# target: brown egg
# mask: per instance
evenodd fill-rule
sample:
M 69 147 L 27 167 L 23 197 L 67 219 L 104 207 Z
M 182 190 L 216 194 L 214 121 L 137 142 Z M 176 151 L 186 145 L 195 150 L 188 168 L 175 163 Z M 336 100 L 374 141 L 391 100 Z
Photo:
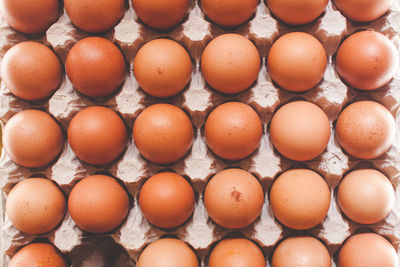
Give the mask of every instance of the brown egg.
M 288 24 L 297 25 L 301 25 L 306 24 L 311 22 L 320 16 L 325 9 L 326 5 L 328 4 L 328 0 L 288 0 L 284 1 L 280 0 L 267 0 L 268 7 L 271 12 L 275 16 L 281 21 Z
M 330 205 L 330 190 L 324 179 L 314 171 L 306 169 L 293 169 L 285 172 L 280 175 L 273 184 L 270 191 L 270 203 L 274 215 L 281 223 L 290 228 L 298 230 L 303 230 L 312 228 L 322 222 L 326 216 Z
M 260 118 L 256 112 L 248 105 L 238 102 L 229 102 L 221 105 L 214 109 L 209 115 L 206 121 L 204 131 L 207 144 L 212 151 L 218 156 L 230 160 L 236 160 L 244 158 L 248 156 L 258 148 L 262 135 L 263 128 Z
M 93 233 L 103 233 L 111 231 L 121 224 L 125 217 L 127 216 L 129 208 L 129 200 L 128 195 L 124 189 L 116 180 L 111 177 L 103 175 L 92 175 L 81 180 L 75 185 L 70 193 L 68 201 L 68 209 L 72 218 L 81 229 Z
M 99 37 L 88 37 L 77 42 L 69 52 L 66 61 L 66 71 L 69 78 L 74 87 L 81 93 L 90 97 L 102 97 L 107 96 L 115 92 L 121 85 L 125 79 L 126 67 L 124 57 L 119 49 L 109 40 Z
M 282 88 L 294 92 L 302 92 L 311 89 L 320 82 L 323 77 L 327 64 L 327 56 L 324 47 L 319 40 L 310 34 L 302 32 L 291 32 L 280 37 L 270 48 L 267 60 L 268 69 L 272 79 Z
M 259 247 L 251 241 L 247 239 L 243 238 L 234 238 L 230 239 L 225 239 L 219 242 L 212 251 L 209 257 L 208 267 L 219 267 L 223 266 L 236 267 L 265 267 L 266 265 L 265 257 Z
M 8 50 L 4 56 L 1 65 L 1 73 L 3 81 L 12 94 L 24 100 L 33 101 L 48 98 L 58 87 L 61 81 L 62 75 L 62 68 L 59 60 L 52 50 L 46 46 L 36 42 L 21 42 Z
M 244 23 L 253 15 L 256 10 L 258 4 L 258 0 L 249 0 L 245 1 L 239 0 L 230 1 L 226 0 L 201 0 L 201 6 L 205 15 L 215 23 L 221 26 L 228 27 L 234 27 Z
M 336 123 L 336 136 L 339 143 L 344 150 L 352 156 L 362 159 L 372 159 L 378 157 L 386 152 L 391 146 L 395 137 L 395 121 L 389 110 L 388 110 L 382 105 L 373 101 L 360 101 L 351 104 L 344 109 L 339 116 Z
M 145 0 L 132 0 L 133 7 L 136 14 L 141 21 L 145 24 L 153 28 L 158 29 L 168 29 L 173 27 L 180 23 L 187 16 L 189 8 L 189 0 L 155 0 L 151 1 Z
M 256 47 L 249 39 L 241 35 L 233 33 L 227 33 L 214 38 L 206 47 L 203 52 L 201 59 L 201 68 L 202 74 L 206 82 L 214 89 L 222 93 L 229 94 L 233 94 L 241 92 L 247 89 L 256 81 L 260 67 L 260 56 Z
M 47 113 L 39 110 L 25 110 L 14 115 L 7 123 L 4 128 L 2 140 L 5 150 L 10 158 L 16 163 L 25 167 L 40 167 L 48 164 L 54 160 L 61 152 L 63 145 L 63 134 L 61 129 L 57 122 Z
M 146 219 L 156 226 L 163 228 L 174 228 L 184 223 L 191 215 L 194 209 L 195 201 L 195 195 L 190 183 L 181 176 L 175 173 L 169 172 L 162 172 L 153 176 L 146 181 L 140 191 L 139 198 L 139 202 L 141 210 Z
M 46 31 L 50 26 L 53 23 L 58 19 L 59 15 L 59 0 L 22 0 L 18 1 L 12 0 L 2 0 L 0 3 L 0 11 L 2 16 L 9 25 L 16 30 L 28 34 L 33 34 L 42 33 Z
M 85 108 L 77 113 L 72 119 L 68 128 L 68 140 L 72 149 L 78 158 L 90 164 L 105 164 L 113 161 L 125 150 L 127 139 L 127 134 L 125 125 L 123 121 L 116 112 L 108 108 L 100 106 L 94 106 Z
M 18 251 L 12 258 L 8 266 L 9 267 L 23 267 L 27 266 L 32 267 L 67 267 L 68 265 L 60 253 L 53 245 L 46 243 L 32 243 L 25 246 Z
M 301 267 L 332 267 L 331 258 L 329 253 L 326 247 L 317 239 L 313 237 L 309 236 L 298 236 L 296 237 L 290 237 L 282 241 L 276 248 L 273 254 L 272 261 L 272 267 L 294 267 L 292 266 Z
M 69 17 L 74 25 L 79 28 L 87 32 L 95 33 L 104 32 L 108 30 L 117 24 L 120 20 L 124 12 L 125 6 L 125 0 L 98 0 L 94 1 L 90 0 L 64 0 L 65 9 Z
M 392 185 L 387 177 L 379 171 L 372 169 L 359 169 L 351 172 L 345 176 L 338 187 L 337 196 L 340 207 L 344 214 L 350 219 L 358 223 L 365 224 L 374 224 L 384 219 L 391 212 L 395 199 L 395 193 Z
M 394 0 L 366 0 L 362 1 L 358 0 L 335 0 L 334 2 L 337 8 L 349 19 L 359 22 L 368 22 L 376 19 L 380 17 L 386 13 L 390 8 Z
M 134 60 L 133 69 L 135 77 L 140 87 L 147 93 L 156 97 L 169 97 L 175 95 L 184 89 L 191 79 L 192 65 L 190 56 L 183 46 L 173 40 L 165 39 L 156 39 L 147 43 L 140 48 Z
M 194 132 L 192 124 L 186 113 L 176 106 L 168 104 L 155 104 L 148 107 L 141 112 L 134 123 L 133 130 L 133 137 L 135 144 L 141 155 L 150 161 L 160 164 L 169 164 L 177 161 L 183 157 L 190 149 L 192 145 Z
M 380 235 L 373 233 L 360 233 L 352 236 L 347 240 L 339 251 L 338 261 L 339 267 L 394 267 L 399 266 L 399 260 L 396 251 L 390 242 Z
M 276 112 L 272 118 L 270 126 L 270 134 L 271 142 L 280 154 L 289 159 L 299 161 L 305 161 L 310 160 L 320 155 L 325 149 L 328 143 L 330 135 L 330 124 L 328 118 L 322 109 L 312 103 L 304 101 L 295 101 L 284 105 Z
M 137 263 L 137 267 L 148 267 L 152 266 L 173 267 L 198 267 L 199 265 L 198 260 L 196 255 L 190 247 L 182 241 L 174 238 L 164 238 L 152 242 L 143 250 L 139 258 Z
M 209 215 L 214 222 L 225 228 L 234 229 L 244 228 L 254 222 L 261 213 L 261 210 L 264 203 L 264 193 L 260 183 L 252 174 L 244 170 L 238 169 L 225 169 L 225 170 L 218 172 L 207 184 L 204 194 L 204 203 Z
M 396 48 L 391 40 L 381 33 L 370 30 L 357 32 L 348 37 L 340 46 L 336 56 L 336 70 L 343 80 L 349 85 L 357 89 L 364 90 L 375 90 L 387 84 L 394 76 L 398 68 L 399 62 L 399 56 Z

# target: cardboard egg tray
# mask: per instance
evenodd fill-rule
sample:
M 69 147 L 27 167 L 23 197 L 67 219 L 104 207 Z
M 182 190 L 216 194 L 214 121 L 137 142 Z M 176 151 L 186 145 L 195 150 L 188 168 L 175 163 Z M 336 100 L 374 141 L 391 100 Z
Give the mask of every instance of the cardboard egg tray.
M 400 165 L 400 116 L 399 112 L 400 94 L 400 70 L 389 84 L 377 91 L 363 92 L 347 87 L 340 79 L 335 71 L 334 62 L 335 54 L 342 40 L 352 33 L 361 29 L 372 29 L 383 33 L 400 47 L 400 2 L 394 0 L 393 7 L 386 15 L 371 23 L 357 24 L 350 22 L 338 11 L 330 1 L 324 13 L 316 21 L 301 27 L 290 27 L 279 22 L 271 15 L 265 3 L 261 1 L 254 16 L 245 24 L 232 30 L 222 29 L 206 19 L 197 1 L 192 1 L 189 14 L 183 23 L 168 32 L 160 33 L 142 25 L 138 20 L 130 3 L 126 5 L 126 10 L 122 19 L 114 28 L 102 36 L 114 42 L 122 51 L 129 65 L 129 72 L 120 90 L 110 97 L 95 101 L 77 93 L 65 74 L 60 87 L 50 99 L 39 103 L 29 103 L 12 96 L 2 81 L 0 92 L 0 118 L 3 125 L 13 115 L 22 110 L 34 108 L 49 112 L 58 120 L 65 133 L 71 118 L 84 107 L 95 105 L 107 106 L 116 111 L 123 117 L 130 135 L 136 117 L 145 107 L 155 103 L 169 103 L 179 106 L 189 114 L 195 130 L 195 137 L 192 149 L 183 159 L 172 165 L 164 166 L 153 164 L 140 156 L 131 139 L 121 157 L 111 164 L 103 166 L 91 166 L 77 159 L 66 139 L 62 153 L 54 163 L 39 169 L 31 169 L 18 166 L 2 151 L 0 162 L 1 206 L 1 266 L 5 266 L 19 248 L 35 240 L 47 240 L 52 243 L 63 253 L 73 266 L 134 266 L 143 248 L 150 242 L 164 236 L 174 236 L 189 244 L 194 249 L 202 266 L 207 266 L 207 258 L 214 244 L 226 236 L 243 236 L 255 241 L 263 251 L 269 267 L 273 250 L 278 241 L 290 235 L 309 234 L 318 238 L 326 245 L 332 255 L 332 265 L 336 266 L 337 251 L 345 239 L 359 231 L 372 231 L 387 237 L 398 251 L 400 236 L 400 187 L 399 183 Z M 68 213 L 57 228 L 43 235 L 30 235 L 22 233 L 14 228 L 5 213 L 5 203 L 9 190 L 19 181 L 34 175 L 44 176 L 57 182 L 67 197 L 73 186 L 81 179 L 95 173 L 106 173 L 121 180 L 131 196 L 131 206 L 128 216 L 121 226 L 109 233 L 98 235 L 82 232 L 75 224 Z M 331 189 L 331 204 L 326 218 L 321 224 L 307 231 L 294 231 L 282 225 L 274 218 L 268 199 L 268 193 L 274 179 L 285 170 L 299 167 L 311 168 L 323 176 Z M 303 99 L 315 103 L 325 111 L 331 121 L 332 133 L 327 149 L 316 159 L 305 162 L 290 161 L 279 155 L 269 140 L 269 123 L 274 112 L 282 105 L 293 99 Z M 265 194 L 265 201 L 261 215 L 251 226 L 238 230 L 229 230 L 218 226 L 208 217 L 202 198 L 207 181 L 217 172 L 228 167 L 238 167 L 250 171 L 261 181 Z M 305 31 L 317 37 L 325 46 L 329 59 L 324 78 L 316 87 L 306 93 L 294 94 L 280 89 L 272 82 L 266 67 L 265 59 L 272 43 L 280 36 L 290 31 Z M 233 96 L 222 95 L 207 86 L 200 72 L 200 56 L 207 43 L 216 36 L 227 32 L 237 32 L 249 38 L 258 48 L 262 61 L 258 79 L 248 90 Z M 357 160 L 345 154 L 339 146 L 334 133 L 335 121 L 343 108 L 351 102 L 363 99 L 369 99 L 381 103 L 391 111 L 396 120 L 397 132 L 395 142 L 389 151 L 377 159 L 366 161 Z M 183 45 L 191 55 L 193 66 L 191 82 L 183 92 L 169 99 L 158 99 L 145 94 L 139 87 L 132 72 L 132 62 L 139 48 L 148 41 L 160 37 L 171 38 Z M 207 148 L 203 130 L 205 120 L 212 109 L 224 102 L 232 100 L 247 103 L 257 111 L 263 123 L 263 135 L 259 149 L 248 158 L 233 162 L 219 159 Z M 335 190 L 342 176 L 350 170 L 365 167 L 375 168 L 387 175 L 395 188 L 396 200 L 393 210 L 385 220 L 373 225 L 359 225 L 348 220 L 340 211 L 335 196 Z M 161 170 L 171 170 L 190 179 L 196 194 L 196 206 L 193 214 L 187 222 L 178 228 L 166 231 L 149 224 L 143 216 L 138 205 L 138 193 L 145 180 Z M 90 35 L 75 28 L 64 11 L 59 19 L 43 35 L 27 36 L 13 30 L 0 17 L 0 59 L 12 45 L 22 41 L 34 40 L 50 46 L 64 64 L 68 52 L 75 42 Z

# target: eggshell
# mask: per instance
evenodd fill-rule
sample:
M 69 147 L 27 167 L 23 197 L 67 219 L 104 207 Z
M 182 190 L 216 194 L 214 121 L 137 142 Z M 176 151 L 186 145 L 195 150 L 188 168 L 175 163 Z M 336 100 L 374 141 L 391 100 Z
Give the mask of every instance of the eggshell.
M 125 79 L 126 71 L 126 66 L 124 57 L 119 49 L 110 41 L 101 37 L 88 37 L 77 42 L 71 49 L 68 54 L 66 61 L 66 70 L 68 77 L 76 90 L 85 95 L 92 97 L 102 97 L 107 96 L 115 92 L 121 85 Z
M 392 185 L 386 176 L 377 170 L 371 169 L 359 169 L 351 172 L 345 176 L 338 187 L 337 198 L 341 209 L 346 216 L 357 223 L 366 224 L 374 224 L 384 219 L 391 212 L 395 199 L 395 193 Z
M 111 231 L 121 224 L 125 217 L 127 216 L 129 208 L 129 200 L 128 195 L 124 189 L 116 180 L 111 177 L 103 175 L 92 175 L 81 180 L 75 185 L 70 193 L 68 201 L 68 209 L 71 216 L 75 223 L 83 230 L 93 233 L 103 233 Z
M 359 22 L 368 22 L 376 19 L 380 17 L 386 13 L 390 8 L 392 6 L 393 0 L 362 0 L 364 1 L 356 0 L 334 0 L 336 7 L 349 19 Z
M 164 267 L 175 267 L 179 266 L 190 267 L 198 267 L 199 265 L 196 255 L 190 247 L 182 241 L 174 238 L 165 238 L 154 241 L 145 248 L 141 254 L 139 258 L 137 263 L 137 267 L 161 266 Z
M 378 157 L 386 152 L 391 146 L 395 137 L 395 122 L 393 117 L 389 111 L 382 105 L 373 101 L 360 101 L 351 104 L 344 109 L 339 116 L 336 123 L 336 136 L 339 143 L 344 150 L 352 156 L 362 159 L 372 159 Z
M 391 243 L 383 237 L 374 233 L 362 233 L 351 236 L 343 245 L 339 252 L 338 259 L 338 263 L 340 267 L 394 267 L 399 266 L 399 260 L 395 250 Z
M 260 67 L 260 56 L 256 47 L 250 40 L 243 36 L 235 33 L 227 33 L 214 38 L 205 48 L 201 57 L 201 68 L 202 74 L 206 82 L 214 89 L 225 94 L 233 94 L 241 92 L 247 89 L 256 81 Z
M 330 125 L 329 120 L 324 111 L 314 104 L 306 101 L 294 101 L 286 104 L 279 108 L 272 118 L 270 125 L 270 134 L 271 142 L 281 155 L 289 159 L 299 161 L 305 161 L 310 160 L 320 155 L 325 149 L 328 143 L 330 135 Z
M 27 245 L 18 251 L 11 260 L 8 267 L 23 267 L 27 266 L 32 267 L 67 267 L 68 265 L 62 256 L 54 246 L 50 244 L 44 243 L 32 243 Z
M 170 172 L 162 172 L 150 177 L 144 184 L 140 191 L 139 198 L 140 209 L 149 222 L 157 226 L 163 228 L 173 228 L 182 224 L 190 217 L 193 212 L 195 203 L 195 197 L 193 189 L 188 181 L 178 174 Z
M 61 129 L 57 122 L 47 113 L 39 110 L 24 110 L 14 115 L 6 124 L 3 131 L 3 145 L 9 157 L 16 163 L 25 167 L 40 167 L 48 164 L 54 160 L 61 152 L 63 145 L 63 134 Z
M 303 230 L 312 228 L 322 222 L 326 216 L 330 205 L 330 190 L 324 179 L 314 171 L 306 169 L 293 169 L 285 172 L 280 175 L 273 184 L 270 191 L 270 203 L 274 215 L 281 223 L 290 228 L 298 230 Z
M 357 89 L 364 90 L 374 90 L 383 86 L 392 80 L 399 66 L 399 56 L 396 48 L 392 41 L 381 33 L 369 30 L 355 33 L 346 38 L 339 48 L 336 57 L 336 70 L 343 80 L 349 85 Z
M 252 174 L 244 170 L 238 169 L 225 169 L 225 170 L 218 172 L 207 184 L 204 194 L 204 203 L 209 215 L 214 222 L 225 228 L 234 229 L 244 228 L 254 222 L 261 213 L 261 211 L 264 201 L 264 193 L 260 183 Z
M 85 108 L 77 113 L 72 119 L 68 128 L 68 140 L 72 149 L 78 158 L 90 164 L 104 164 L 109 163 L 116 159 L 125 149 L 127 141 L 127 134 L 126 127 L 123 121 L 116 112 L 108 108 L 100 106 L 93 106 Z
M 156 39 L 147 43 L 140 48 L 134 60 L 133 69 L 135 77 L 141 88 L 147 93 L 156 97 L 169 97 L 175 95 L 184 89 L 191 79 L 192 65 L 190 56 L 183 46 L 176 42 L 168 39 Z
M 141 112 L 134 123 L 133 130 L 133 138 L 136 146 L 142 156 L 155 163 L 162 164 L 169 164 L 177 161 L 183 157 L 190 149 L 192 145 L 194 132 L 193 127 L 189 118 L 186 113 L 176 106 L 169 104 L 155 104 L 148 107 Z
M 267 59 L 268 70 L 273 80 L 281 87 L 289 91 L 296 92 L 302 92 L 311 89 L 320 82 L 323 77 L 327 64 L 327 57 L 325 49 L 319 40 L 310 34 L 302 32 L 292 32 L 282 36 L 276 40 L 270 49 Z
M 208 266 L 211 267 L 229 266 L 232 267 L 265 267 L 266 265 L 265 257 L 259 247 L 251 241 L 247 239 L 243 238 L 234 238 L 230 239 L 225 239 L 219 242 L 211 252 L 209 259 Z

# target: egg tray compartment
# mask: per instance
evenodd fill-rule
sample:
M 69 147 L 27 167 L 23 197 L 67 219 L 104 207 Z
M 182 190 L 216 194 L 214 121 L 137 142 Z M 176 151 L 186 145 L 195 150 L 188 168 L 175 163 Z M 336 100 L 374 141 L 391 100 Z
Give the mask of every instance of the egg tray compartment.
M 250 21 L 235 29 L 222 29 L 206 20 L 197 2 L 192 1 L 190 13 L 184 22 L 169 32 L 157 32 L 142 25 L 138 21 L 129 1 L 123 19 L 113 29 L 102 36 L 113 41 L 120 47 L 129 65 L 129 73 L 120 90 L 111 97 L 94 101 L 76 92 L 65 74 L 61 86 L 49 100 L 36 103 L 29 103 L 18 99 L 10 94 L 2 81 L 0 91 L 0 118 L 3 125 L 16 112 L 31 108 L 39 108 L 52 114 L 59 122 L 65 133 L 71 118 L 85 106 L 104 105 L 118 112 L 125 122 L 131 136 L 134 119 L 146 106 L 156 103 L 170 103 L 182 107 L 191 118 L 195 131 L 193 147 L 185 158 L 172 165 L 162 166 L 151 163 L 141 157 L 131 140 L 122 156 L 113 163 L 103 166 L 92 166 L 78 160 L 65 140 L 62 152 L 58 159 L 48 166 L 38 169 L 23 168 L 13 163 L 3 150 L 0 161 L 1 209 L 1 249 L 3 253 L 2 266 L 6 266 L 9 259 L 22 246 L 38 239 L 45 238 L 55 245 L 69 259 L 73 266 L 134 266 L 143 248 L 150 242 L 164 236 L 174 236 L 188 243 L 195 251 L 203 266 L 207 266 L 207 256 L 215 243 L 226 236 L 243 236 L 254 240 L 261 248 L 268 260 L 278 241 L 289 235 L 310 234 L 324 241 L 334 259 L 343 241 L 353 233 L 367 229 L 387 237 L 398 251 L 400 236 L 400 188 L 399 184 L 400 162 L 400 135 L 396 134 L 396 140 L 391 149 L 381 157 L 368 161 L 361 161 L 348 156 L 343 152 L 338 144 L 333 131 L 327 148 L 322 155 L 311 161 L 300 163 L 285 159 L 274 150 L 269 138 L 269 123 L 274 112 L 283 104 L 294 99 L 303 99 L 317 104 L 325 111 L 331 122 L 332 129 L 340 111 L 347 105 L 355 100 L 368 99 L 382 103 L 391 111 L 396 120 L 397 133 L 400 129 L 400 115 L 398 111 L 400 100 L 400 69 L 392 82 L 375 92 L 361 92 L 347 87 L 340 79 L 334 70 L 334 57 L 341 41 L 353 32 L 363 29 L 373 29 L 387 35 L 399 48 L 400 36 L 400 3 L 396 2 L 389 13 L 374 22 L 363 24 L 355 24 L 346 20 L 330 1 L 323 16 L 312 23 L 301 27 L 290 27 L 275 20 L 269 13 L 264 2 L 260 2 L 255 15 Z M 131 207 L 128 216 L 121 226 L 109 233 L 97 235 L 82 232 L 74 223 L 68 213 L 56 229 L 43 235 L 27 235 L 15 229 L 5 214 L 5 203 L 8 191 L 19 181 L 34 175 L 46 176 L 59 184 L 66 196 L 80 179 L 96 173 L 107 173 L 121 180 L 131 196 Z M 268 193 L 274 179 L 286 169 L 303 167 L 315 170 L 325 178 L 331 190 L 332 199 L 328 215 L 320 225 L 307 231 L 293 231 L 281 225 L 273 216 L 268 199 Z M 271 45 L 276 38 L 290 31 L 304 31 L 312 34 L 322 41 L 329 57 L 328 64 L 323 81 L 310 91 L 298 95 L 280 89 L 272 82 L 266 69 L 265 58 Z M 256 45 L 263 60 L 258 79 L 248 91 L 232 96 L 221 95 L 207 86 L 200 73 L 200 57 L 205 46 L 214 37 L 225 32 L 236 32 L 246 36 Z M 228 167 L 238 167 L 250 171 L 261 181 L 265 194 L 265 201 L 261 216 L 251 226 L 238 230 L 229 230 L 218 226 L 209 219 L 202 198 L 207 181 L 217 172 Z M 167 99 L 157 99 L 149 96 L 139 89 L 132 72 L 132 61 L 139 48 L 147 41 L 161 37 L 171 38 L 182 44 L 191 55 L 193 64 L 192 80 L 185 90 L 177 96 Z M 211 110 L 221 103 L 234 100 L 250 104 L 259 114 L 263 123 L 264 131 L 259 149 L 249 157 L 240 161 L 230 162 L 218 158 L 207 149 L 203 131 L 204 122 Z M 335 190 L 342 176 L 350 170 L 364 167 L 376 168 L 387 175 L 395 188 L 396 194 L 394 209 L 385 220 L 377 224 L 364 226 L 351 222 L 342 215 L 336 201 Z M 163 230 L 149 224 L 141 213 L 138 204 L 138 194 L 141 186 L 148 177 L 162 170 L 171 170 L 190 179 L 196 193 L 196 204 L 194 213 L 185 224 L 169 231 Z M 35 40 L 51 46 L 63 63 L 70 49 L 76 41 L 89 36 L 72 25 L 64 11 L 58 21 L 51 26 L 45 35 L 28 37 L 14 31 L 0 17 L 0 57 L 13 45 L 22 41 Z

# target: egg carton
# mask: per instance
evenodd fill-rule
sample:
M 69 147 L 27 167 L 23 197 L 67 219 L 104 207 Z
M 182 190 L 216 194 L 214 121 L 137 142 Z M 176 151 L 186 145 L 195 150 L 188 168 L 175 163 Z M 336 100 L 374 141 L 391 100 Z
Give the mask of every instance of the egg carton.
M 325 12 L 315 21 L 304 26 L 290 27 L 277 21 L 271 14 L 263 1 L 259 3 L 255 15 L 245 24 L 233 30 L 226 30 L 215 25 L 205 18 L 197 1 L 192 0 L 189 14 L 183 23 L 168 32 L 160 33 L 140 24 L 129 0 L 123 19 L 111 30 L 102 36 L 112 41 L 120 48 L 129 64 L 129 73 L 119 91 L 110 97 L 95 101 L 80 94 L 75 90 L 65 74 L 59 88 L 50 99 L 36 103 L 28 103 L 13 96 L 2 82 L 0 89 L 0 119 L 3 126 L 10 117 L 21 110 L 36 108 L 49 112 L 58 120 L 65 133 L 71 118 L 80 110 L 88 106 L 99 105 L 110 107 L 121 115 L 131 134 L 135 118 L 146 107 L 155 103 L 169 103 L 179 106 L 188 113 L 195 129 L 195 138 L 192 148 L 184 158 L 173 164 L 165 166 L 154 164 L 141 157 L 131 139 L 121 157 L 112 163 L 102 166 L 92 166 L 81 161 L 75 156 L 66 139 L 61 155 L 51 164 L 43 168 L 31 169 L 18 166 L 8 157 L 3 149 L 0 160 L 0 185 L 2 189 L 0 201 L 2 267 L 6 265 L 19 248 L 35 240 L 47 240 L 52 243 L 63 253 L 73 266 L 134 266 L 143 248 L 151 242 L 165 236 L 174 236 L 189 244 L 194 250 L 202 266 L 207 266 L 207 258 L 214 244 L 226 236 L 243 236 L 256 242 L 262 250 L 269 266 L 272 252 L 279 240 L 288 236 L 300 234 L 309 234 L 318 238 L 326 245 L 332 257 L 332 266 L 336 266 L 336 253 L 345 239 L 359 231 L 372 231 L 387 237 L 399 253 L 400 235 L 400 187 L 399 183 L 400 163 L 400 89 L 400 69 L 392 81 L 382 89 L 370 92 L 360 92 L 345 85 L 335 71 L 334 60 L 336 51 L 345 37 L 361 29 L 371 29 L 384 33 L 400 48 L 400 3 L 396 1 L 386 15 L 370 23 L 356 24 L 349 21 L 329 2 Z M 97 173 L 108 174 L 121 180 L 131 196 L 131 208 L 125 221 L 114 231 L 104 234 L 91 234 L 81 231 L 67 213 L 58 227 L 50 232 L 42 235 L 30 235 L 19 232 L 11 223 L 5 213 L 5 203 L 9 190 L 19 181 L 32 176 L 43 176 L 54 180 L 68 196 L 73 186 L 82 178 Z M 323 176 L 331 189 L 331 202 L 327 216 L 321 224 L 307 231 L 294 231 L 280 224 L 274 217 L 269 203 L 268 194 L 274 179 L 285 170 L 299 167 L 310 168 Z M 295 162 L 282 157 L 273 147 L 269 138 L 269 123 L 274 112 L 283 104 L 294 99 L 302 99 L 315 103 L 322 108 L 330 119 L 332 131 L 327 148 L 317 159 L 304 162 Z M 257 80 L 250 89 L 233 96 L 222 95 L 208 87 L 200 73 L 200 56 L 207 43 L 215 37 L 226 32 L 236 32 L 249 38 L 256 46 L 262 59 L 261 68 Z M 237 230 L 224 229 L 211 221 L 204 206 L 203 195 L 207 182 L 214 174 L 228 167 L 237 167 L 250 171 L 261 181 L 265 194 L 265 200 L 261 215 L 254 223 L 245 228 Z M 271 80 L 265 64 L 265 59 L 272 44 L 279 36 L 292 31 L 303 31 L 312 34 L 323 43 L 328 55 L 328 64 L 322 81 L 310 91 L 295 94 L 278 88 Z M 379 102 L 388 108 L 395 118 L 397 130 L 396 139 L 389 151 L 377 159 L 365 161 L 350 157 L 342 151 L 335 137 L 334 126 L 339 113 L 351 102 L 362 99 L 369 99 Z M 139 48 L 148 41 L 163 37 L 173 39 L 183 45 L 191 55 L 193 66 L 191 82 L 183 92 L 172 98 L 158 99 L 145 94 L 138 86 L 132 71 L 132 62 Z M 239 161 L 228 161 L 218 158 L 207 148 L 203 127 L 208 114 L 218 105 L 231 100 L 247 103 L 257 111 L 263 123 L 263 134 L 260 146 L 251 156 Z M 376 168 L 386 174 L 395 188 L 395 205 L 389 216 L 377 224 L 364 226 L 350 221 L 342 214 L 337 203 L 335 192 L 342 176 L 351 170 L 364 167 Z M 138 193 L 145 179 L 162 170 L 170 170 L 189 178 L 196 193 L 195 213 L 183 225 L 171 230 L 164 230 L 149 224 L 142 214 L 138 205 Z M 50 46 L 64 64 L 69 50 L 79 40 L 89 36 L 72 25 L 64 10 L 61 16 L 43 35 L 27 36 L 15 31 L 0 17 L 0 58 L 13 44 L 32 39 Z

